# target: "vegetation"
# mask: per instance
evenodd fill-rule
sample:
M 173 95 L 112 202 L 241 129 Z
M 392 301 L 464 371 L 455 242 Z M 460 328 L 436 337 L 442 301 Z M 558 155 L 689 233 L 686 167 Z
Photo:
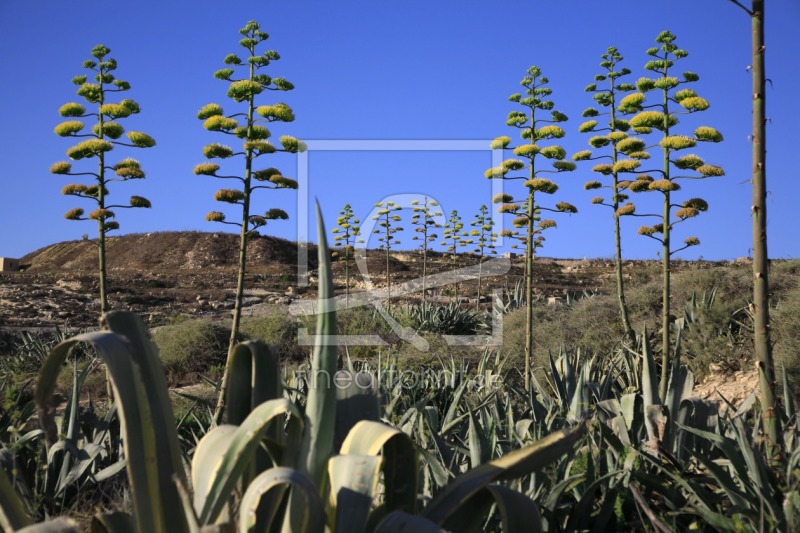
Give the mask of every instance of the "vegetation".
M 242 141 L 241 152 L 222 144 L 212 143 L 203 148 L 204 156 L 210 160 L 227 159 L 237 156 L 244 157 L 244 168 L 241 174 L 220 174 L 220 165 L 216 163 L 202 163 L 194 167 L 194 173 L 238 182 L 241 188 L 217 190 L 214 200 L 240 206 L 241 215 L 238 221 L 228 221 L 224 213 L 214 210 L 206 216 L 206 220 L 240 227 L 239 263 L 234 312 L 229 344 L 230 351 L 237 342 L 246 272 L 248 239 L 273 220 L 284 220 L 289 217 L 283 209 L 271 208 L 262 215 L 255 214 L 251 204 L 253 192 L 260 189 L 297 189 L 297 181 L 284 176 L 276 167 L 256 168 L 261 162 L 263 156 L 278 152 L 295 153 L 305 150 L 304 144 L 295 138 L 287 135 L 280 136 L 280 149 L 270 142 L 271 131 L 261 123 L 290 122 L 295 119 L 293 110 L 284 103 L 256 106 L 256 97 L 264 91 L 289 91 L 295 87 L 287 80 L 262 73 L 271 63 L 281 58 L 273 49 L 260 54 L 255 51 L 269 37 L 255 21 L 251 21 L 239 31 L 243 37 L 239 42 L 248 55 L 244 60 L 235 54 L 228 54 L 223 61 L 229 66 L 214 73 L 215 78 L 229 82 L 228 95 L 235 103 L 245 105 L 244 111 L 226 115 L 220 105 L 213 103 L 203 106 L 197 115 L 206 130 L 231 136 Z M 224 376 L 216 415 L 221 417 L 228 378 Z M 241 76 L 235 76 L 237 69 L 245 73 Z
M 419 248 L 422 250 L 422 302 L 426 301 L 426 291 L 428 250 L 431 244 L 438 240 L 438 235 L 432 231 L 443 226 L 437 219 L 443 218 L 443 212 L 431 209 L 438 207 L 439 203 L 425 195 L 422 205 L 417 199 L 411 201 L 413 214 L 411 219 L 411 223 L 414 228 L 415 235 L 411 238 L 420 242 Z
M 639 234 L 655 240 L 661 244 L 663 286 L 662 297 L 661 400 L 665 400 L 669 363 L 673 352 L 670 337 L 671 328 L 670 311 L 670 258 L 681 250 L 701 244 L 696 236 L 685 237 L 683 247 L 672 246 L 672 233 L 676 226 L 708 210 L 708 203 L 701 198 L 691 198 L 679 203 L 674 203 L 672 193 L 681 190 L 680 182 L 725 175 L 721 167 L 705 163 L 702 158 L 694 154 L 677 155 L 682 151 L 696 146 L 698 142 L 721 142 L 723 137 L 716 129 L 702 125 L 695 129 L 693 137 L 676 134 L 675 128 L 679 123 L 678 115 L 700 112 L 709 108 L 709 103 L 693 90 L 684 86 L 700 80 L 696 73 L 688 71 L 682 73 L 682 79 L 672 75 L 674 63 L 687 57 L 689 53 L 675 45 L 676 35 L 664 30 L 655 38 L 659 46 L 648 49 L 647 54 L 654 58 L 646 63 L 645 69 L 659 76 L 652 78 L 642 77 L 636 83 L 639 92 L 630 94 L 620 101 L 618 108 L 624 112 L 637 112 L 628 123 L 637 134 L 650 134 L 654 128 L 662 134 L 658 144 L 662 153 L 661 168 L 641 169 L 641 161 L 648 158 L 640 155 L 646 148 L 644 141 L 634 138 L 626 139 L 626 147 L 622 150 L 630 159 L 616 162 L 620 171 L 636 174 L 636 180 L 627 185 L 632 192 L 657 191 L 662 194 L 662 213 L 649 215 L 634 213 L 635 206 L 627 213 L 632 216 L 649 216 L 660 218 L 660 222 L 654 225 L 640 227 Z M 654 103 L 645 103 L 646 93 L 655 92 Z M 661 177 L 657 180 L 650 176 L 651 171 Z M 690 174 L 682 174 L 677 171 L 685 171 Z M 677 103 L 681 110 L 674 108 Z
M 586 87 L 586 92 L 591 92 L 598 105 L 608 110 L 602 113 L 591 107 L 583 111 L 583 117 L 590 119 L 580 125 L 578 129 L 583 133 L 604 132 L 604 135 L 593 135 L 589 140 L 589 144 L 594 148 L 610 147 L 610 154 L 599 155 L 588 150 L 573 154 L 574 161 L 602 159 L 608 161 L 594 165 L 592 171 L 603 176 L 611 176 L 611 185 L 603 185 L 600 181 L 592 180 L 585 184 L 585 190 L 610 189 L 610 198 L 596 197 L 591 200 L 593 204 L 606 206 L 611 209 L 613 218 L 615 253 L 615 272 L 620 315 L 625 333 L 629 341 L 635 342 L 635 333 L 631 323 L 625 299 L 624 280 L 622 268 L 622 251 L 620 225 L 620 216 L 633 213 L 635 207 L 630 203 L 622 204 L 628 199 L 628 195 L 621 192 L 631 182 L 618 179 L 624 166 L 636 163 L 620 163 L 623 153 L 629 153 L 632 160 L 650 157 L 648 153 L 634 148 L 644 148 L 640 140 L 628 137 L 626 132 L 630 130 L 630 125 L 617 108 L 621 96 L 628 92 L 635 90 L 635 86 L 620 79 L 632 73 L 629 69 L 618 66 L 624 58 L 615 47 L 611 47 L 600 57 L 604 60 L 599 64 L 605 72 L 595 76 L 595 82 Z M 596 117 L 607 116 L 605 124 L 601 127 Z
M 378 235 L 379 249 L 385 253 L 385 270 L 387 289 L 387 295 L 391 296 L 391 286 L 390 261 L 392 246 L 401 244 L 395 235 L 398 231 L 403 231 L 403 227 L 399 225 L 401 218 L 398 214 L 392 214 L 403 209 L 393 201 L 377 202 L 374 207 L 378 208 L 377 214 L 373 216 L 373 220 L 376 220 L 379 227 L 373 230 L 373 233 Z
M 349 303 L 350 271 L 350 263 L 353 256 L 354 249 L 355 244 L 365 242 L 360 237 L 360 220 L 356 218 L 354 213 L 350 204 L 345 204 L 337 220 L 337 226 L 332 229 L 335 245 L 343 248 L 345 267 L 345 295 L 346 303 Z
M 485 204 L 480 206 L 475 218 L 470 224 L 472 228 L 469 232 L 470 239 L 469 243 L 477 247 L 472 251 L 478 256 L 479 262 L 479 268 L 477 298 L 477 304 L 479 307 L 482 293 L 483 263 L 486 257 L 490 255 L 496 254 L 496 243 L 498 236 L 493 230 L 494 226 L 488 207 Z
M 520 83 L 524 87 L 525 97 L 518 93 L 512 94 L 508 99 L 523 107 L 525 111 L 511 111 L 506 121 L 507 125 L 518 129 L 522 140 L 529 142 L 512 148 L 512 138 L 505 136 L 496 138 L 491 144 L 492 149 L 512 149 L 515 156 L 522 159 L 505 159 L 500 166 L 488 169 L 484 176 L 490 179 L 522 180 L 526 190 L 526 196 L 516 197 L 503 192 L 492 200 L 501 205 L 497 211 L 514 215 L 513 226 L 519 229 L 524 228 L 526 270 L 525 277 L 525 300 L 527 309 L 525 363 L 525 377 L 526 389 L 530 387 L 531 359 L 533 348 L 533 265 L 535 250 L 543 245 L 544 239 L 542 232 L 557 225 L 554 219 L 541 219 L 542 211 L 576 213 L 578 208 L 566 202 L 558 202 L 552 207 L 541 205 L 541 194 L 552 195 L 558 190 L 558 186 L 543 175 L 571 171 L 576 168 L 576 164 L 564 160 L 566 153 L 561 146 L 554 144 L 542 146 L 542 142 L 562 138 L 565 134 L 564 130 L 556 124 L 566 121 L 568 117 L 554 108 L 554 102 L 546 98 L 553 92 L 548 86 L 550 80 L 543 76 L 539 67 L 531 66 Z M 538 159 L 552 160 L 551 168 L 542 168 L 536 165 Z M 516 236 L 510 231 L 504 235 L 512 237 Z M 541 116 L 546 111 L 550 111 L 549 116 Z M 520 171 L 524 174 L 513 174 Z
M 92 176 L 93 184 L 70 184 L 62 187 L 62 194 L 90 200 L 97 207 L 88 214 L 81 208 L 73 208 L 64 215 L 67 220 L 94 220 L 98 225 L 98 265 L 101 314 L 109 311 L 107 288 L 106 247 L 106 234 L 119 228 L 114 209 L 137 208 L 151 208 L 151 202 L 142 196 L 131 196 L 128 204 L 112 204 L 108 202 L 109 184 L 144 178 L 145 174 L 139 162 L 130 158 L 123 159 L 112 165 L 107 159 L 107 154 L 117 146 L 147 148 L 155 146 L 155 140 L 147 134 L 137 131 L 126 131 L 118 121 L 140 112 L 140 106 L 132 99 L 124 99 L 117 103 L 108 101 L 115 93 L 126 92 L 131 88 L 129 83 L 115 77 L 113 73 L 117 68 L 117 61 L 107 55 L 112 51 L 103 45 L 96 45 L 91 52 L 93 59 L 85 60 L 82 66 L 95 74 L 92 81 L 88 81 L 87 75 L 77 75 L 71 80 L 78 87 L 77 94 L 94 107 L 89 110 L 82 104 L 74 102 L 65 103 L 59 110 L 59 114 L 68 120 L 57 125 L 54 130 L 58 136 L 73 138 L 86 138 L 67 150 L 67 156 L 74 161 L 97 159 L 96 172 L 84 170 L 74 171 L 71 163 L 66 161 L 57 162 L 49 168 L 53 174 L 73 176 Z M 81 133 L 86 125 L 82 119 L 97 117 L 91 133 Z M 128 143 L 119 140 L 125 133 Z
M 446 251 L 450 256 L 454 265 L 458 259 L 459 250 L 468 244 L 467 236 L 467 232 L 463 230 L 464 225 L 457 210 L 452 210 L 448 218 L 443 227 L 443 238 L 441 245 L 446 247 Z M 459 285 L 457 281 L 455 284 L 455 299 L 458 303 L 458 289 Z

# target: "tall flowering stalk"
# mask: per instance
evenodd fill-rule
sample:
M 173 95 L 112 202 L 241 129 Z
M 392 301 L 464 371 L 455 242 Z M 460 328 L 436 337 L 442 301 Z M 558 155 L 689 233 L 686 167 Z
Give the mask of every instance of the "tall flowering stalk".
M 50 166 L 50 171 L 55 174 L 74 176 L 92 176 L 91 184 L 70 184 L 62 187 L 62 194 L 90 200 L 97 207 L 88 214 L 81 208 L 73 208 L 64 215 L 67 220 L 94 220 L 98 228 L 98 264 L 101 314 L 109 310 L 107 290 L 106 233 L 119 229 L 115 209 L 136 208 L 151 208 L 150 201 L 140 196 L 131 196 L 127 204 L 108 204 L 109 183 L 145 178 L 145 174 L 137 160 L 126 158 L 114 164 L 107 163 L 107 154 L 117 146 L 148 148 L 156 144 L 153 138 L 143 132 L 125 130 L 118 121 L 140 112 L 140 106 L 133 100 L 124 99 L 116 103 L 107 101 L 113 94 L 130 90 L 130 84 L 115 77 L 113 73 L 117 67 L 116 60 L 108 56 L 111 50 L 103 45 L 96 45 L 91 52 L 93 58 L 83 62 L 83 67 L 94 73 L 93 81 L 88 81 L 87 75 L 78 75 L 71 80 L 78 87 L 77 94 L 92 106 L 90 111 L 80 103 L 72 102 L 62 105 L 58 113 L 68 120 L 57 125 L 54 130 L 58 136 L 85 139 L 67 150 L 67 156 L 73 161 L 97 158 L 97 172 L 86 171 L 74 172 L 70 162 L 60 161 Z M 86 125 L 81 119 L 90 117 L 96 119 L 90 133 L 82 133 Z M 124 132 L 129 142 L 119 141 Z
M 464 225 L 460 216 L 457 210 L 452 210 L 444 226 L 443 235 L 443 239 L 440 244 L 445 247 L 446 252 L 451 254 L 451 260 L 455 263 L 458 259 L 458 253 L 460 248 L 468 244 L 467 239 L 467 232 L 463 230 Z M 459 283 L 455 282 L 455 298 L 458 302 Z
M 624 77 L 630 74 L 630 70 L 618 65 L 624 58 L 615 47 L 609 47 L 603 55 L 600 65 L 604 72 L 595 76 L 594 82 L 586 87 L 586 92 L 593 93 L 593 98 L 604 111 L 591 107 L 583 111 L 583 118 L 590 118 L 577 128 L 583 133 L 602 133 L 589 138 L 589 144 L 596 149 L 608 148 L 605 152 L 580 151 L 572 156 L 574 161 L 591 160 L 602 160 L 591 169 L 604 177 L 585 183 L 585 190 L 607 189 L 611 192 L 607 198 L 597 197 L 593 198 L 592 203 L 610 208 L 613 218 L 615 253 L 615 273 L 620 316 L 625 334 L 631 344 L 636 342 L 635 332 L 630 322 L 625 296 L 622 263 L 622 250 L 620 226 L 620 218 L 633 208 L 628 204 L 623 205 L 629 196 L 621 191 L 631 182 L 618 178 L 622 170 L 618 164 L 623 155 L 619 145 L 625 146 L 629 142 L 627 133 L 630 129 L 630 124 L 623 117 L 624 113 L 617 109 L 618 102 L 624 94 L 636 90 L 634 85 L 619 81 Z M 632 159 L 647 159 L 650 155 L 643 151 L 630 153 Z M 611 183 L 603 184 L 600 180 L 609 178 Z
M 636 174 L 636 180 L 630 182 L 628 189 L 633 192 L 656 191 L 662 193 L 663 205 L 662 214 L 642 215 L 636 213 L 633 204 L 623 207 L 626 215 L 660 217 L 661 221 L 653 226 L 641 226 L 638 233 L 661 243 L 663 287 L 662 300 L 662 362 L 660 392 L 662 402 L 666 399 L 669 365 L 671 355 L 670 328 L 670 260 L 673 255 L 687 248 L 701 244 L 696 236 L 687 237 L 680 248 L 672 245 L 672 232 L 677 225 L 697 216 L 708 209 L 708 203 L 700 198 L 691 198 L 679 203 L 674 203 L 673 194 L 681 189 L 679 182 L 725 175 L 723 169 L 714 165 L 706 164 L 702 158 L 694 154 L 680 155 L 682 151 L 695 147 L 698 143 L 722 141 L 723 137 L 716 129 L 705 126 L 696 127 L 693 137 L 676 134 L 676 127 L 679 123 L 679 116 L 707 110 L 710 104 L 686 86 L 700 79 L 695 72 L 683 72 L 680 79 L 672 75 L 674 63 L 686 57 L 688 53 L 674 45 L 675 35 L 665 30 L 655 39 L 659 46 L 651 48 L 646 53 L 654 58 L 646 63 L 645 68 L 657 76 L 640 78 L 636 85 L 639 92 L 630 93 L 620 101 L 618 109 L 623 112 L 637 112 L 628 122 L 634 131 L 641 134 L 650 134 L 654 129 L 661 133 L 657 145 L 648 147 L 643 139 L 629 137 L 618 143 L 617 148 L 629 158 L 617 161 L 615 165 L 618 171 Z M 662 168 L 641 169 L 642 153 L 648 148 L 661 148 Z M 653 103 L 646 103 L 646 93 L 651 93 Z M 659 179 L 651 178 L 650 173 L 657 175 Z
M 392 214 L 402 209 L 399 205 L 392 201 L 375 203 L 375 207 L 379 208 L 373 219 L 378 221 L 378 227 L 372 232 L 378 234 L 379 250 L 385 251 L 385 260 L 387 291 L 387 295 L 391 295 L 390 258 L 393 245 L 399 245 L 400 241 L 395 236 L 396 233 L 404 230 L 399 224 L 402 218 L 397 214 Z
M 427 258 L 430 243 L 435 242 L 439 235 L 433 231 L 443 225 L 436 220 L 444 216 L 442 212 L 435 209 L 440 205 L 434 200 L 425 195 L 422 203 L 416 199 L 411 202 L 413 214 L 411 220 L 412 225 L 416 234 L 412 238 L 412 240 L 420 241 L 420 249 L 422 253 L 423 264 L 422 283 L 422 300 L 426 301 Z
M 493 222 L 489 213 L 489 209 L 485 204 L 480 206 L 478 211 L 470 225 L 472 228 L 469 232 L 470 240 L 467 242 L 476 246 L 473 252 L 478 255 L 479 263 L 478 289 L 477 292 L 477 305 L 480 306 L 480 301 L 482 289 L 482 265 L 487 256 L 491 254 L 496 254 L 496 242 L 498 237 L 497 233 L 493 232 Z
M 349 203 L 343 207 L 337 220 L 337 226 L 332 229 L 335 245 L 343 248 L 345 264 L 345 288 L 346 304 L 349 303 L 350 272 L 349 268 L 353 255 L 355 244 L 365 242 L 360 237 L 360 220 L 356 218 L 354 213 Z
M 226 56 L 223 62 L 230 67 L 214 72 L 214 77 L 229 83 L 227 96 L 238 104 L 244 104 L 244 110 L 226 115 L 220 105 L 212 103 L 201 108 L 197 115 L 206 130 L 223 134 L 242 143 L 239 151 L 225 145 L 214 143 L 205 146 L 202 151 L 209 160 L 222 160 L 243 156 L 244 162 L 243 174 L 220 173 L 220 165 L 214 162 L 200 163 L 194 169 L 194 173 L 226 180 L 235 183 L 239 188 L 218 189 L 214 197 L 217 201 L 238 206 L 240 218 L 236 221 L 228 221 L 224 213 L 215 210 L 206 215 L 206 220 L 240 227 L 240 240 L 237 285 L 229 348 L 229 353 L 237 341 L 245 282 L 248 240 L 272 220 L 284 220 L 289 217 L 283 209 L 273 208 L 255 215 L 251 206 L 253 192 L 260 189 L 296 189 L 298 185 L 295 180 L 284 176 L 277 168 L 259 166 L 262 157 L 277 152 L 296 153 L 305 150 L 304 144 L 294 137 L 286 135 L 280 137 L 280 148 L 270 142 L 271 132 L 264 124 L 293 121 L 295 117 L 291 108 L 284 103 L 256 106 L 255 97 L 265 91 L 288 91 L 295 87 L 283 78 L 271 77 L 262 71 L 281 57 L 272 49 L 258 55 L 256 48 L 269 37 L 256 22 L 251 21 L 239 31 L 243 37 L 239 42 L 247 55 L 244 60 L 234 53 Z M 215 418 L 220 422 L 224 408 L 228 373 L 226 365 L 219 396 Z M 234 76 L 238 70 L 242 74 Z
M 752 227 L 754 346 L 758 368 L 760 393 L 765 432 L 768 439 L 768 455 L 773 458 L 779 451 L 782 444 L 781 421 L 778 411 L 778 402 L 775 390 L 775 367 L 770 336 L 769 291 L 769 265 L 767 245 L 766 160 L 766 93 L 764 22 L 764 0 L 752 0 L 750 10 L 737 0 L 729 0 L 746 11 L 751 18 L 752 78 L 752 204 L 751 209 Z M 793 399 L 784 398 L 788 402 Z
M 575 162 L 565 161 L 566 153 L 563 147 L 556 144 L 543 145 L 543 143 L 564 137 L 565 132 L 558 124 L 569 119 L 566 115 L 553 109 L 555 103 L 547 98 L 553 91 L 547 86 L 549 81 L 537 66 L 531 66 L 520 83 L 524 89 L 524 95 L 517 93 L 510 96 L 509 100 L 520 105 L 524 109 L 509 112 L 506 124 L 517 129 L 524 143 L 515 147 L 511 147 L 512 139 L 506 136 L 496 138 L 489 146 L 493 149 L 505 150 L 510 148 L 518 159 L 506 159 L 499 166 L 488 169 L 485 173 L 486 179 L 523 180 L 525 194 L 517 197 L 502 192 L 493 198 L 494 203 L 500 204 L 499 212 L 514 215 L 513 226 L 519 230 L 524 230 L 526 266 L 525 270 L 526 322 L 525 387 L 530 388 L 531 360 L 533 349 L 533 266 L 535 250 L 542 246 L 544 241 L 543 231 L 556 226 L 555 219 L 541 219 L 541 212 L 577 213 L 577 207 L 564 201 L 550 206 L 541 205 L 543 195 L 553 195 L 559 187 L 544 175 L 573 171 L 576 167 Z M 551 164 L 544 166 L 542 159 L 548 160 Z

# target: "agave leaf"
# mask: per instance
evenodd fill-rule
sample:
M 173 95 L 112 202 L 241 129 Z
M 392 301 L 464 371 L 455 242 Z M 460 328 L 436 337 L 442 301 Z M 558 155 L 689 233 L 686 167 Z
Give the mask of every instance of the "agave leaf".
M 193 503 L 195 512 L 199 514 L 203 509 L 217 469 L 219 460 L 230 446 L 230 442 L 237 429 L 237 426 L 223 424 L 210 429 L 198 443 L 192 458 L 191 468 L 192 484 L 194 491 Z
M 313 483 L 308 477 L 296 470 L 285 467 L 275 467 L 256 476 L 246 490 L 240 505 L 238 533 L 253 533 L 257 531 L 276 531 L 278 522 L 281 518 L 278 512 L 281 508 L 281 501 L 285 499 L 285 493 L 289 488 L 297 499 L 302 498 L 304 502 L 295 531 L 307 533 L 322 533 L 325 527 L 324 506 Z M 284 514 L 283 531 L 290 531 L 288 521 Z
M 375 455 L 364 455 L 348 454 L 335 456 L 330 459 L 328 465 L 328 472 L 331 488 L 329 506 L 331 513 L 329 517 L 333 522 L 329 527 L 334 531 L 360 532 L 365 530 L 372 505 L 375 497 L 381 469 L 382 457 Z
M 23 504 L 17 495 L 13 487 L 12 483 L 9 479 L 4 468 L 0 468 L 0 528 L 4 531 L 14 531 L 30 525 L 33 522 L 26 512 Z
M 474 411 L 469 411 L 469 418 L 468 439 L 469 447 L 469 454 L 471 467 L 474 468 L 488 461 L 491 457 L 491 448 L 484 431 L 480 424 L 477 420 Z
M 92 533 L 136 533 L 137 529 L 133 518 L 130 514 L 120 511 L 115 512 L 96 514 L 92 519 L 91 529 Z
M 581 425 L 573 430 L 563 430 L 555 432 L 527 447 L 509 453 L 499 458 L 471 470 L 455 479 L 438 493 L 424 511 L 422 515 L 442 525 L 465 505 L 473 495 L 494 481 L 515 479 L 541 469 L 573 449 L 574 445 L 585 434 L 585 426 Z
M 341 454 L 369 455 L 376 456 L 380 453 L 384 460 L 383 467 L 385 494 L 384 498 L 387 511 L 403 510 L 413 512 L 415 508 L 417 493 L 418 461 L 415 447 L 408 435 L 383 423 L 368 421 L 361 421 L 349 432 L 341 448 Z
M 283 397 L 278 357 L 273 347 L 258 341 L 248 341 L 234 346 L 230 356 L 228 374 L 229 383 L 226 394 L 227 423 L 235 425 L 240 425 L 254 407 L 266 401 Z
M 300 419 L 301 415 L 294 404 L 285 399 L 275 399 L 263 403 L 255 408 L 242 424 L 233 431 L 225 428 L 225 434 L 218 440 L 227 442 L 227 448 L 222 456 L 214 459 L 204 460 L 208 456 L 205 452 L 197 461 L 193 460 L 193 468 L 212 469 L 212 474 L 206 487 L 194 485 L 196 503 L 198 492 L 206 494 L 199 517 L 199 524 L 204 525 L 216 522 L 224 508 L 234 486 L 250 461 L 254 459 L 254 454 L 270 424 L 275 423 L 282 424 L 285 416 Z M 206 438 L 216 432 L 212 431 L 198 444 L 198 451 Z M 218 442 L 215 436 L 213 442 Z
M 372 374 L 363 372 L 338 371 L 335 380 L 337 384 L 337 396 L 335 430 L 334 447 L 339 449 L 350 430 L 359 422 L 363 420 L 378 421 L 380 417 L 380 407 L 374 378 Z
M 130 313 L 114 312 L 106 315 L 107 324 L 116 325 L 127 331 L 127 336 L 106 331 L 87 333 L 60 343 L 51 351 L 40 370 L 35 399 L 39 410 L 40 424 L 49 443 L 54 443 L 57 435 L 54 420 L 55 406 L 51 405 L 51 398 L 62 366 L 72 348 L 80 341 L 92 344 L 108 370 L 121 413 L 119 417 L 128 462 L 127 469 L 132 491 L 133 505 L 139 526 L 146 531 L 186 531 L 186 523 L 170 511 L 181 505 L 172 476 L 183 476 L 183 468 L 177 446 L 177 438 L 171 406 L 168 401 L 163 369 L 138 317 Z
M 79 533 L 80 531 L 78 523 L 71 519 L 65 517 L 61 517 L 45 522 L 33 524 L 18 530 L 17 533 Z
M 411 531 L 418 533 L 445 533 L 445 530 L 441 529 L 436 523 L 426 518 L 401 511 L 394 511 L 386 516 L 376 527 L 375 533 L 407 533 Z
M 301 461 L 300 470 L 309 475 L 322 494 L 324 492 L 327 461 L 333 451 L 335 420 L 336 391 L 330 382 L 337 371 L 337 344 L 332 338 L 336 333 L 335 305 L 329 251 L 326 238 L 326 233 L 319 203 L 315 206 L 317 211 L 318 257 L 319 264 L 317 338 L 313 351 L 311 363 L 312 381 L 308 393 L 305 414 L 305 427 L 300 455 Z
M 690 449 L 691 455 L 696 459 L 707 469 L 727 495 L 734 507 L 743 509 L 749 506 L 758 508 L 758 502 L 752 497 L 745 492 L 741 491 L 728 470 L 722 467 L 712 460 L 701 453 L 697 453 Z
M 642 393 L 645 410 L 648 406 L 662 404 L 659 395 L 659 377 L 656 368 L 653 354 L 646 327 L 643 334 L 643 346 L 644 352 L 642 372 Z
M 496 507 L 501 519 L 503 532 L 514 533 L 530 533 L 542 531 L 542 519 L 537 506 L 528 496 L 502 485 L 492 484 L 485 487 L 470 498 L 470 505 L 448 519 L 445 526 L 448 531 L 469 532 L 481 532 L 493 505 Z

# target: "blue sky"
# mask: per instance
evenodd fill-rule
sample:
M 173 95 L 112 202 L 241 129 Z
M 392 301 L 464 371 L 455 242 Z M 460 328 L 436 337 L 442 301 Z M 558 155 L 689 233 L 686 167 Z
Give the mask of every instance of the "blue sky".
M 133 85 L 125 95 L 141 104 L 142 113 L 120 122 L 127 128 L 151 133 L 159 145 L 147 150 L 117 149 L 116 158 L 137 157 L 148 174 L 145 180 L 111 185 L 113 199 L 142 195 L 153 201 L 152 210 L 119 210 L 120 233 L 178 230 L 225 231 L 231 228 L 204 221 L 205 213 L 222 207 L 211 196 L 227 182 L 191 173 L 194 165 L 204 161 L 201 148 L 210 142 L 228 142 L 222 135 L 206 132 L 194 115 L 202 105 L 215 101 L 231 113 L 238 109 L 226 96 L 227 84 L 211 77 L 227 54 L 240 52 L 238 29 L 253 18 L 271 35 L 267 45 L 283 57 L 266 72 L 292 80 L 295 91 L 262 95 L 260 105 L 283 101 L 293 107 L 297 121 L 273 128 L 273 135 L 288 134 L 307 140 L 474 141 L 515 134 L 504 122 L 512 106 L 507 100 L 530 65 L 538 65 L 550 80 L 556 108 L 570 116 L 563 145 L 569 153 L 588 148 L 586 135 L 577 132 L 582 110 L 594 103 L 584 89 L 599 72 L 600 55 L 612 44 L 620 50 L 635 79 L 644 74 L 645 53 L 661 30 L 670 29 L 690 55 L 680 63 L 702 77 L 693 88 L 712 103 L 710 110 L 684 118 L 687 133 L 699 125 L 714 126 L 725 135 L 725 142 L 695 149 L 707 162 L 724 166 L 727 176 L 686 184 L 678 199 L 700 196 L 709 201 L 710 211 L 684 225 L 677 236 L 697 235 L 703 244 L 678 255 L 683 258 L 730 259 L 748 255 L 750 247 L 750 155 L 751 101 L 749 17 L 727 0 L 618 0 L 612 4 L 590 0 L 551 2 L 331 2 L 213 1 L 127 3 L 90 0 L 79 2 L 0 2 L 0 65 L 4 78 L 0 91 L 5 108 L 0 134 L 4 193 L 0 198 L 0 255 L 15 257 L 49 244 L 97 232 L 92 223 L 63 220 L 65 210 L 89 204 L 60 194 L 61 187 L 78 179 L 48 174 L 48 169 L 72 143 L 53 134 L 61 104 L 79 100 L 71 81 L 95 44 L 106 44 L 118 62 L 117 76 Z M 329 226 L 348 201 L 362 218 L 387 194 L 427 193 L 439 200 L 446 211 L 457 209 L 467 223 L 482 203 L 488 203 L 493 189 L 482 173 L 491 165 L 491 151 L 352 150 L 359 144 L 348 141 L 346 151 L 312 151 L 308 156 L 308 198 L 319 198 Z M 794 161 L 797 114 L 797 33 L 800 5 L 796 0 L 777 0 L 768 2 L 767 33 L 768 116 L 769 247 L 772 258 L 800 257 L 796 212 L 800 189 Z M 560 190 L 554 199 L 572 202 L 581 212 L 558 218 L 559 228 L 549 231 L 542 255 L 553 257 L 612 257 L 613 247 L 609 211 L 589 203 L 594 194 L 582 185 L 594 177 L 585 163 L 576 172 L 557 175 Z M 265 232 L 294 240 L 298 234 L 297 196 L 291 191 L 262 191 L 254 201 L 257 212 L 282 206 L 293 219 L 271 224 Z M 658 244 L 635 233 L 642 219 L 623 220 L 623 253 L 630 258 L 656 258 Z M 280 155 L 268 163 L 297 178 L 296 156 Z M 640 212 L 657 209 L 659 195 L 634 196 Z M 413 247 L 407 227 L 402 248 Z

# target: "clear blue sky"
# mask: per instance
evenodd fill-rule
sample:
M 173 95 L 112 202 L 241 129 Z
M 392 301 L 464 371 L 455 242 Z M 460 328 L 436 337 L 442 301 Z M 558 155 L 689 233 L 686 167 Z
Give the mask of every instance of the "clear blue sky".
M 78 179 L 48 174 L 48 169 L 72 143 L 53 134 L 61 103 L 80 100 L 71 81 L 95 44 L 106 44 L 118 62 L 117 76 L 132 83 L 126 95 L 141 104 L 141 114 L 120 122 L 127 128 L 151 133 L 159 145 L 147 150 L 117 149 L 115 157 L 137 157 L 148 174 L 145 180 L 111 185 L 114 200 L 138 194 L 152 200 L 152 210 L 119 210 L 120 233 L 178 230 L 226 231 L 229 227 L 204 221 L 206 212 L 221 208 L 211 195 L 226 182 L 191 173 L 195 164 L 205 161 L 200 149 L 209 142 L 227 142 L 223 135 L 206 132 L 194 115 L 202 105 L 215 101 L 232 113 L 238 108 L 225 96 L 227 84 L 212 77 L 227 53 L 240 53 L 238 29 L 253 18 L 271 35 L 267 45 L 283 56 L 268 73 L 293 81 L 297 90 L 262 96 L 261 105 L 283 100 L 294 108 L 298 120 L 272 130 L 310 140 L 488 140 L 500 135 L 516 135 L 504 122 L 512 106 L 507 100 L 530 65 L 538 65 L 550 79 L 556 108 L 570 116 L 563 145 L 569 153 L 588 148 L 586 135 L 577 133 L 581 111 L 594 103 L 583 89 L 599 71 L 600 55 L 612 44 L 620 50 L 635 79 L 644 74 L 645 53 L 661 30 L 670 29 L 690 55 L 680 63 L 702 77 L 694 88 L 711 102 L 711 109 L 685 119 L 687 133 L 699 124 L 717 127 L 725 136 L 723 144 L 699 147 L 695 152 L 728 171 L 725 177 L 687 183 L 678 199 L 701 195 L 711 204 L 708 212 L 683 226 L 677 236 L 697 235 L 704 244 L 679 255 L 684 258 L 729 259 L 747 255 L 750 247 L 750 153 L 751 101 L 749 16 L 726 0 L 619 0 L 612 3 L 584 0 L 553 2 L 439 2 L 412 0 L 404 2 L 142 1 L 141 2 L 0 1 L 0 69 L 3 73 L 0 97 L 5 106 L 0 134 L 4 189 L 0 201 L 0 256 L 20 256 L 45 245 L 97 232 L 93 223 L 63 220 L 65 210 L 89 203 L 60 195 L 61 186 Z M 309 153 L 309 198 L 319 197 L 330 228 L 342 204 L 351 203 L 359 216 L 365 217 L 375 202 L 390 194 L 426 193 L 439 199 L 445 210 L 458 209 L 467 223 L 491 194 L 490 182 L 482 174 L 491 163 L 490 151 L 374 151 L 318 152 Z M 767 34 L 768 116 L 769 246 L 771 257 L 799 257 L 797 147 L 798 35 L 800 4 L 797 0 L 768 1 Z M 549 231 L 542 255 L 554 257 L 612 257 L 613 247 L 608 210 L 588 204 L 595 191 L 583 191 L 582 184 L 593 177 L 587 165 L 575 172 L 558 175 L 558 198 L 578 205 L 580 214 L 558 217 L 559 227 Z M 256 211 L 283 206 L 294 219 L 271 224 L 266 233 L 293 239 L 297 236 L 296 195 L 291 191 L 262 191 L 255 199 Z M 656 258 L 657 243 L 635 234 L 642 219 L 624 220 L 624 254 L 631 258 Z M 270 162 L 288 176 L 297 177 L 296 157 L 283 155 Z M 641 211 L 655 209 L 661 195 L 634 196 Z M 402 247 L 412 247 L 407 229 Z

